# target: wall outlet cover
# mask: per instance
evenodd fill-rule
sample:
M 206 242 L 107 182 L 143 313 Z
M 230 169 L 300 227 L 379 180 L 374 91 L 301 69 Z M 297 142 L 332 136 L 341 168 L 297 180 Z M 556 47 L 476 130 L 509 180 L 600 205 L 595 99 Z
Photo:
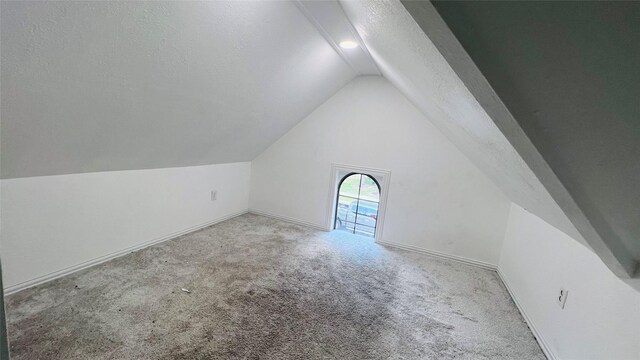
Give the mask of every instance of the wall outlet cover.
M 557 301 L 559 306 L 563 309 L 564 309 L 568 294 L 568 290 L 561 288 L 558 295 Z

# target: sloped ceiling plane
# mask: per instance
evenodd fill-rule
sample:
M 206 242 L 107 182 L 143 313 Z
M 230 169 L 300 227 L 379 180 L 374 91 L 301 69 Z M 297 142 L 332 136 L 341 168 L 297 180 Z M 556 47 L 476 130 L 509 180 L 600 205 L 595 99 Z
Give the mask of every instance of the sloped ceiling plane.
M 359 75 L 382 75 L 400 90 L 513 201 L 593 250 L 616 275 L 636 285 L 640 252 L 640 176 L 639 26 L 639 5 L 630 3 L 599 3 L 539 3 L 387 1 L 310 2 L 123 2 L 49 3 L 3 2 L 1 16 L 2 66 L 2 95 L 1 176 L 9 178 L 101 171 L 170 167 L 250 161 L 346 84 Z M 356 51 L 342 51 L 338 43 L 348 36 L 361 45 Z

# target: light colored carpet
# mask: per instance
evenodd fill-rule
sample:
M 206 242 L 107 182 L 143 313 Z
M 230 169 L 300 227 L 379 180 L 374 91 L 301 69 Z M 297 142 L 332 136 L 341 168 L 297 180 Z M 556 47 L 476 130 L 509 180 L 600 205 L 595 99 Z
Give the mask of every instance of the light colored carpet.
M 339 232 L 326 233 L 260 216 L 247 214 L 182 237 L 148 248 L 8 297 L 8 321 L 11 351 L 15 359 L 422 359 L 545 359 L 541 351 L 495 272 L 410 252 L 382 247 L 370 239 Z

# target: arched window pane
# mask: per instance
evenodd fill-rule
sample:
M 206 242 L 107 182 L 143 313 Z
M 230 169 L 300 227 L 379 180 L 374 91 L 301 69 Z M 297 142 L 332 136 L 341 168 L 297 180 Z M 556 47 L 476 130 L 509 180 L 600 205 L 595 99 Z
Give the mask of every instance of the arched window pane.
M 379 202 L 380 192 L 377 184 L 372 178 L 367 175 L 363 175 L 362 180 L 362 184 L 360 192 L 360 198 L 377 202 Z
M 357 198 L 359 190 L 361 178 L 361 174 L 354 174 L 349 176 L 348 176 L 343 180 L 339 190 L 339 194 L 343 196 L 349 196 Z
M 338 196 L 336 210 L 336 218 L 334 228 L 351 232 L 357 234 L 374 237 L 377 225 L 380 194 L 380 189 L 378 184 L 373 177 L 365 174 L 354 174 L 346 175 L 339 183 Z

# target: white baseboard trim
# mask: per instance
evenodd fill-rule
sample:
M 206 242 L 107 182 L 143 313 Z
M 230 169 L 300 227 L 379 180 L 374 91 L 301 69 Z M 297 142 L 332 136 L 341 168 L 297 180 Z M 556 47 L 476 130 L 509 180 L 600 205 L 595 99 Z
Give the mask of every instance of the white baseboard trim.
M 427 249 L 410 245 L 407 245 L 394 242 L 380 240 L 375 242 L 378 244 L 401 249 L 406 250 L 417 252 L 438 257 L 445 259 L 454 261 L 486 269 L 496 271 L 498 266 L 492 264 L 477 260 L 471 259 L 464 257 Z
M 158 238 L 135 245 L 112 253 L 89 260 L 39 277 L 14 285 L 4 288 L 4 295 L 6 296 L 31 287 L 39 285 L 70 274 L 99 264 L 144 248 L 175 238 L 204 228 L 235 217 L 248 213 L 248 209 L 239 212 L 224 216 L 208 222 L 204 223 Z
M 253 214 L 272 218 L 283 221 L 316 229 L 324 231 L 331 231 L 325 226 L 293 218 L 276 214 L 266 211 L 254 209 L 249 209 L 249 213 Z
M 496 271 L 500 279 L 509 293 L 516 306 L 528 325 L 545 356 L 550 360 L 557 360 L 558 358 L 551 350 L 551 349 L 539 330 L 535 326 L 522 304 L 518 300 L 516 295 L 508 283 L 504 275 L 497 266 L 484 262 L 463 257 L 426 249 L 414 246 L 401 244 L 387 241 L 376 241 L 378 244 L 397 248 L 421 253 L 474 266 L 480 267 L 489 270 Z
M 510 286 L 504 275 L 498 267 L 496 271 L 501 280 L 505 286 L 515 304 L 527 323 L 535 338 L 542 350 L 547 359 L 552 360 L 556 360 L 558 359 L 552 351 L 548 344 L 545 340 L 542 334 L 535 325 L 531 318 L 529 317 L 523 304 L 519 302 L 517 297 L 513 290 Z

